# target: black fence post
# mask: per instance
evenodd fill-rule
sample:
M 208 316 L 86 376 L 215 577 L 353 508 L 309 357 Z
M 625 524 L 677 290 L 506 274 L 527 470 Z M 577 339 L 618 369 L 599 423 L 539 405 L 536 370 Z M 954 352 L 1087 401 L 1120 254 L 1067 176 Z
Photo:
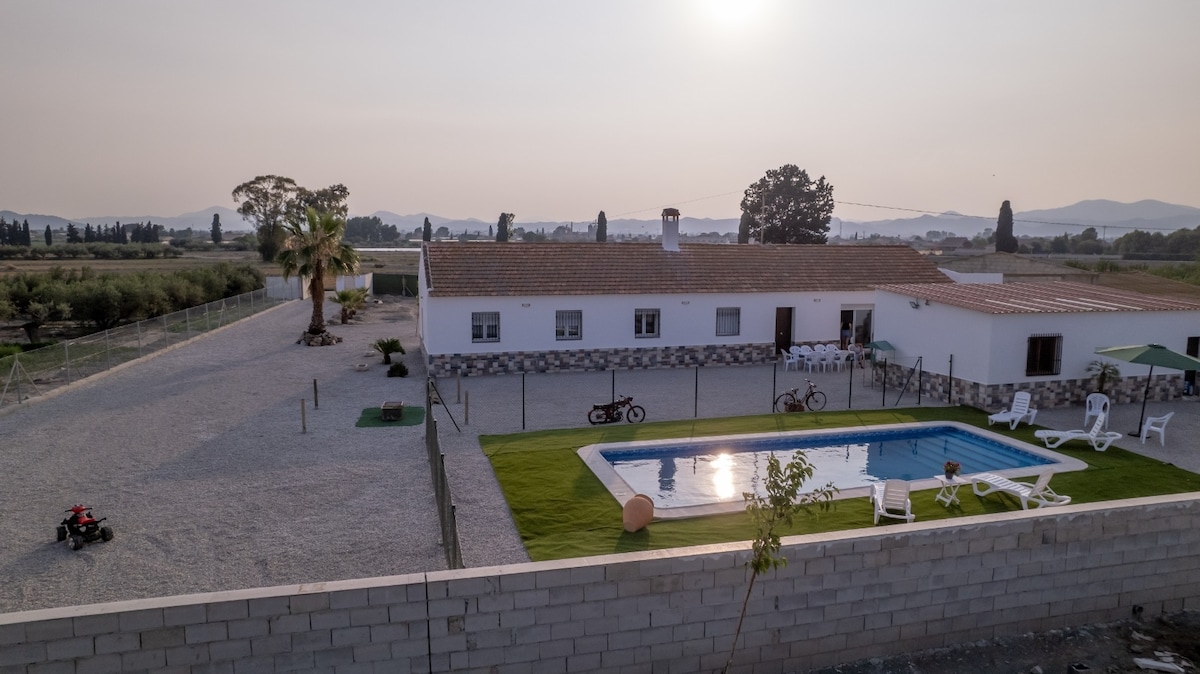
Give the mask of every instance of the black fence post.
M 771 390 L 771 411 L 774 412 L 774 402 L 775 392 L 777 388 L 777 361 L 771 365 L 773 365 L 772 389 Z
M 846 361 L 850 364 L 849 365 L 848 406 L 848 409 L 852 409 L 853 382 L 854 376 L 854 371 L 856 364 L 855 360 Z

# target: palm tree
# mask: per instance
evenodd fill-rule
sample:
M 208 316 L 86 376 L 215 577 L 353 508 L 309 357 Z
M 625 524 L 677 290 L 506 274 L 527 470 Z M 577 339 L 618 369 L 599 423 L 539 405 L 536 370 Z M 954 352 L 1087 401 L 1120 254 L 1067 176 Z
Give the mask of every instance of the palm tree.
M 331 301 L 341 306 L 340 320 L 341 324 L 347 324 L 349 319 L 360 309 L 365 305 L 367 298 L 367 288 L 354 288 L 337 291 Z
M 334 213 L 319 212 L 312 208 L 307 208 L 305 222 L 289 222 L 284 226 L 285 240 L 276 260 L 282 265 L 285 280 L 293 274 L 309 277 L 309 288 L 313 304 L 313 312 L 307 332 L 311 335 L 319 335 L 326 332 L 323 310 L 325 295 L 324 287 L 326 271 L 341 274 L 353 274 L 358 270 L 359 255 L 349 244 L 343 243 L 346 221 Z

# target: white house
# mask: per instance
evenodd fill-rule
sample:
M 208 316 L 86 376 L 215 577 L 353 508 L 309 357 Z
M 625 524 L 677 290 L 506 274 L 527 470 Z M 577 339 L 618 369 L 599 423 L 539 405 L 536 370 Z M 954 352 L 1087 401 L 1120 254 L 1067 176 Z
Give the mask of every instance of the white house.
M 996 408 L 1009 402 L 1015 390 L 1031 391 L 1036 406 L 1044 408 L 1077 403 L 1095 389 L 1096 377 L 1086 371 L 1088 364 L 1100 358 L 1094 351 L 1104 347 L 1157 343 L 1182 353 L 1194 351 L 1200 331 L 1200 304 L 1179 299 L 1153 296 L 1083 283 L 1055 282 L 1045 283 L 961 284 L 892 284 L 879 287 L 875 302 L 876 338 L 895 346 L 894 367 L 889 367 L 889 379 L 894 385 L 904 381 L 920 357 L 921 384 L 927 394 L 985 408 Z M 1119 402 L 1140 401 L 1149 367 L 1114 360 L 1123 375 L 1108 391 Z M 1182 372 L 1155 368 L 1150 399 L 1168 399 L 1180 396 L 1184 379 Z
M 851 341 L 870 342 L 876 285 L 883 283 L 951 283 L 927 258 L 906 246 L 755 245 L 679 244 L 668 227 L 663 243 L 480 243 L 430 242 L 423 248 L 420 266 L 420 335 L 431 374 L 592 370 L 762 363 L 775 359 L 780 349 L 796 344 L 839 341 L 844 327 L 851 331 Z

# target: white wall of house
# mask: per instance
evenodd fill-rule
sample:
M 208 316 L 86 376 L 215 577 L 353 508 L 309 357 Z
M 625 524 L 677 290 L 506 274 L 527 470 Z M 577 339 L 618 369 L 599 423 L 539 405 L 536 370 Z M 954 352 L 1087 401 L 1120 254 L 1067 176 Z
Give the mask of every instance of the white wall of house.
M 499 297 L 429 297 L 422 281 L 421 328 L 426 350 L 429 354 L 453 354 L 598 349 L 762 343 L 774 343 L 776 307 L 793 307 L 793 341 L 839 341 L 841 309 L 870 307 L 874 297 L 874 291 L 846 292 L 741 294 L 733 293 Z M 500 312 L 500 340 L 496 342 L 475 342 L 471 341 L 472 312 Z M 556 340 L 556 312 L 560 310 L 582 311 L 582 339 Z M 658 309 L 660 313 L 660 337 L 640 338 L 634 335 L 634 309 Z M 740 334 L 716 336 L 716 314 L 717 308 L 740 307 Z
M 993 335 L 992 327 L 987 314 L 933 302 L 927 305 L 920 301 L 916 310 L 909 304 L 914 298 L 879 290 L 876 298 L 874 339 L 889 341 L 896 349 L 894 354 L 882 354 L 891 361 L 906 367 L 914 366 L 920 356 L 923 371 L 950 375 L 950 354 L 954 356 L 953 377 L 984 383 L 988 382 Z
M 911 297 L 880 291 L 876 300 L 876 338 L 890 341 L 897 349 L 898 363 L 910 366 L 921 355 L 923 371 L 949 375 L 949 357 L 953 354 L 953 377 L 985 384 L 1004 384 L 1088 378 L 1087 364 L 1099 358 L 1094 350 L 1105 347 L 1157 343 L 1185 353 L 1187 336 L 1200 331 L 1200 312 L 1116 312 L 994 315 L 931 302 L 914 310 L 909 303 Z M 1025 376 L 1028 338 L 1033 335 L 1062 335 L 1061 374 L 1052 376 Z M 1146 375 L 1150 367 L 1115 360 L 1124 377 Z

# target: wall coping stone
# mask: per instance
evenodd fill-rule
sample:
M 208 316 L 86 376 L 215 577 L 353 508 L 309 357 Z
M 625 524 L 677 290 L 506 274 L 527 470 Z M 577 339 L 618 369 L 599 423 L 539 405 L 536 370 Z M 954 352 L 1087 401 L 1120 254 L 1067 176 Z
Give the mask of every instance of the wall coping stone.
M 424 585 L 498 576 L 659 561 L 680 558 L 743 552 L 748 555 L 752 545 L 750 541 L 736 542 L 516 564 L 312 583 L 255 588 L 139 599 L 0 614 L 0 626 L 104 615 L 108 614 L 323 593 L 331 593 L 407 585 Z M 1141 508 L 1200 501 L 1200 492 L 1185 493 L 1054 507 L 922 522 L 890 524 L 886 526 L 783 537 L 782 544 L 785 553 L 790 548 L 838 543 L 856 545 L 858 540 L 893 538 L 902 534 L 951 534 L 965 527 L 982 527 L 1003 522 L 1028 521 L 1084 514 L 1107 514 Z

